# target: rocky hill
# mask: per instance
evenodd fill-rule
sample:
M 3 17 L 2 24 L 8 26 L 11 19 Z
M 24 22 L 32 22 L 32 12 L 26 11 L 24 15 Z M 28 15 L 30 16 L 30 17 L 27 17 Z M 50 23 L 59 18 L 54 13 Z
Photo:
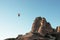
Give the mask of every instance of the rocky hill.
M 59 27 L 58 25 L 56 29 L 52 28 L 51 24 L 48 22 L 47 21 L 44 17 L 36 17 L 32 25 L 31 31 L 30 32 L 25 34 L 26 35 L 19 35 L 15 38 L 8 38 L 4 40 L 60 40 L 60 25 Z

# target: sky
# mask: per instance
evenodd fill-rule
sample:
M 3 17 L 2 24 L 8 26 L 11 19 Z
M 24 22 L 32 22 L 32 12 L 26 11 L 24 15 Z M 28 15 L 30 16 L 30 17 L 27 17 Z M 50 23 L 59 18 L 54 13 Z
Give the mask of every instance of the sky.
M 7 38 L 17 37 L 19 34 L 24 34 L 30 32 L 32 26 L 32 22 L 33 23 L 35 18 L 41 16 L 41 17 L 45 17 L 47 21 L 51 23 L 52 28 L 55 28 L 60 25 L 60 0 L 0 0 L 0 40 L 3 40 Z M 18 17 L 18 13 L 20 13 L 20 17 Z

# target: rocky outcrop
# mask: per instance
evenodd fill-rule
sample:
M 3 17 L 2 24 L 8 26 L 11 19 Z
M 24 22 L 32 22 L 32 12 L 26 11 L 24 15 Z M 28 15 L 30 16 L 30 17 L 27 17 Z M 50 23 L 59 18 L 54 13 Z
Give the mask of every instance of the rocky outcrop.
M 15 38 L 4 39 L 7 40 L 60 40 L 60 27 L 59 25 L 56 29 L 52 28 L 51 24 L 49 22 L 48 23 L 44 17 L 36 17 L 36 18 L 33 23 L 32 26 L 31 31 L 30 32 L 25 34 L 26 35 L 19 35 Z
M 39 26 L 40 28 L 40 23 L 42 19 L 41 17 L 37 17 L 34 21 L 34 24 L 33 22 L 31 32 L 38 32 Z
M 57 26 L 56 31 L 59 32 L 60 32 L 60 26 Z

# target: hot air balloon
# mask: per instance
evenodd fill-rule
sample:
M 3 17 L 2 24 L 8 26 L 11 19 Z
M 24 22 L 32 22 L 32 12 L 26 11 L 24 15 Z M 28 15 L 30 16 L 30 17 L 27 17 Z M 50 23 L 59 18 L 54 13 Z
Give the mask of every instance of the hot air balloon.
M 18 13 L 18 18 L 20 15 L 20 13 Z

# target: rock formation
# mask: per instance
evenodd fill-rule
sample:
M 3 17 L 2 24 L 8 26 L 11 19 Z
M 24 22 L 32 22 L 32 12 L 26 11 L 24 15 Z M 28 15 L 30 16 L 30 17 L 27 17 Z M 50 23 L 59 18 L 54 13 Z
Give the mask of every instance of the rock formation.
M 34 23 L 33 23 L 31 32 L 38 32 L 39 26 L 40 28 L 40 23 L 42 19 L 41 17 L 37 17 L 34 21 Z
M 60 32 L 60 26 L 57 26 L 56 31 L 59 32 Z
M 32 28 L 30 32 L 25 34 L 26 35 L 19 35 L 15 38 L 10 38 L 4 40 L 60 40 L 60 27 L 59 25 L 56 29 L 52 28 L 51 24 L 49 22 L 48 23 L 44 17 L 36 17 L 36 18 L 33 23 L 32 26 Z

